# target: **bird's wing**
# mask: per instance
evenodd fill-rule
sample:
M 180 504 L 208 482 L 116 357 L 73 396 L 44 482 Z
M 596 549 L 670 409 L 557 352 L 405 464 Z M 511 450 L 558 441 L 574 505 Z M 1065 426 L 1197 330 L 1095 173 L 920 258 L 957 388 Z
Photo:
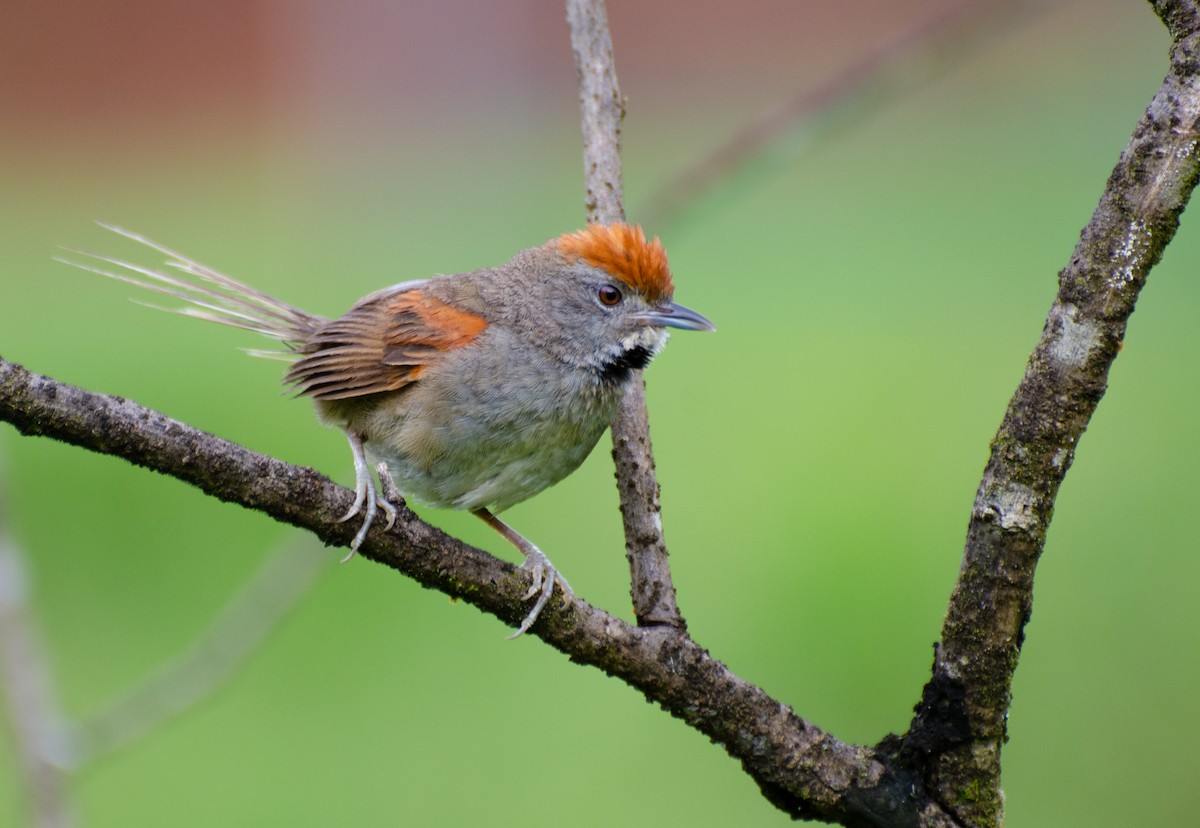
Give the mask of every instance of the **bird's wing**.
M 407 284 L 369 296 L 340 318 L 331 321 L 306 340 L 301 350 L 302 356 L 292 367 L 286 378 L 298 394 L 320 400 L 337 400 L 401 389 L 418 380 L 422 373 L 444 353 L 469 344 L 487 327 L 487 320 L 474 313 L 451 305 L 430 294 L 427 281 Z

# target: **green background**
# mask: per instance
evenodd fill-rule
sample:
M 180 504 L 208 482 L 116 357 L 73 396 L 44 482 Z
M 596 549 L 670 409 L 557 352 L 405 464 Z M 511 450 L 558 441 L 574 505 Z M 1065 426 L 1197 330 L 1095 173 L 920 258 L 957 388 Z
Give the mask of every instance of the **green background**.
M 1114 163 L 1166 69 L 1167 34 L 1144 3 L 1071 4 L 987 45 L 943 76 L 813 145 L 791 136 L 751 175 L 658 225 L 676 275 L 677 299 L 716 321 L 717 335 L 677 334 L 647 374 L 654 440 L 678 599 L 696 640 L 729 666 L 840 739 L 872 743 L 906 727 L 927 674 L 988 444 L 1039 334 L 1063 267 Z M 334 315 L 381 284 L 493 264 L 582 222 L 577 130 L 567 57 L 550 99 L 452 100 L 417 127 L 400 112 L 365 123 L 297 129 L 294 118 L 240 136 L 234 115 L 202 129 L 88 126 L 75 142 L 67 125 L 45 143 L 8 125 L 0 158 L 0 355 L 67 382 L 129 398 L 254 449 L 351 480 L 343 438 L 316 425 L 306 404 L 279 395 L 279 366 L 239 355 L 262 340 L 133 306 L 129 289 L 52 263 L 58 243 L 133 255 L 91 219 L 125 224 L 310 311 Z M 137 743 L 78 772 L 69 790 L 84 825 L 787 825 L 725 752 L 597 670 L 577 667 L 533 638 L 508 643 L 504 625 L 360 559 L 338 567 L 333 549 L 319 583 L 227 686 Z M 1153 274 L 1056 508 L 1016 681 L 1003 767 L 1009 822 L 1021 826 L 1183 824 L 1194 812 L 1199 563 L 1194 525 L 1200 237 L 1190 216 Z M 86 717 L 187 645 L 269 552 L 300 541 L 291 530 L 146 471 L 0 427 L 8 528 L 30 557 L 36 605 L 65 711 Z M 780 95 L 830 74 L 865 48 L 856 40 L 769 80 L 731 74 L 723 89 L 669 80 L 652 60 L 624 72 L 627 200 L 631 219 L 668 178 Z M 506 516 L 549 554 L 587 601 L 629 618 L 628 578 L 606 440 L 578 473 Z M 511 560 L 512 549 L 468 515 L 424 511 L 434 524 Z M 24 819 L 11 752 L 0 742 L 0 825 Z M 620 70 L 623 32 L 639 28 L 637 4 L 612 5 Z M 663 44 L 699 36 L 664 26 L 651 34 Z

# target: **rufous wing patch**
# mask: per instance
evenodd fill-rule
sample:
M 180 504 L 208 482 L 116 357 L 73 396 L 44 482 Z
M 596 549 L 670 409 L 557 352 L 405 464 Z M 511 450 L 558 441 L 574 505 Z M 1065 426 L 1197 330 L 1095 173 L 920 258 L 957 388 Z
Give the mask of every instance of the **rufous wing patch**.
M 606 271 L 641 293 L 648 302 L 655 303 L 669 299 L 673 294 L 673 282 L 665 251 L 657 236 L 648 242 L 640 226 L 618 223 L 609 225 L 593 224 L 581 231 L 565 234 L 555 241 L 560 252 L 567 259 L 579 259 Z
M 478 315 L 452 306 L 432 296 L 420 286 L 392 294 L 384 294 L 354 307 L 344 316 L 331 321 L 307 340 L 301 348 L 302 357 L 295 363 L 285 379 L 301 395 L 320 400 L 334 400 L 398 390 L 416 381 L 424 370 L 445 352 L 469 344 L 487 327 L 487 321 Z

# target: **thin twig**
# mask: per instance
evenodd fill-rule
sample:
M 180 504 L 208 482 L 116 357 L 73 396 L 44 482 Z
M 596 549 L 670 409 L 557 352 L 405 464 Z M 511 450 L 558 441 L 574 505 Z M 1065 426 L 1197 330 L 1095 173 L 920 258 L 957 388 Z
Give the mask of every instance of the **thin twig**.
M 800 147 L 847 130 L 870 113 L 944 75 L 949 68 L 978 53 L 981 47 L 1055 4 L 1057 0 L 953 0 L 899 34 L 884 41 L 816 87 L 804 89 L 764 111 L 718 147 L 687 166 L 661 186 L 637 211 L 639 218 L 660 228 L 705 198 L 710 191 L 752 169 L 762 171 L 785 158 L 772 158 L 769 149 L 786 137 L 790 139 L 806 128 L 812 129 L 806 142 L 789 140 L 787 158 L 793 157 Z
M 187 650 L 182 650 L 131 691 L 69 730 L 75 760 L 78 767 L 129 745 L 173 717 L 203 701 L 227 683 L 235 673 L 308 592 L 331 558 L 324 550 L 311 543 L 294 543 L 272 552 L 232 598 L 211 620 L 208 627 Z
M 579 88 L 583 145 L 583 162 L 586 193 L 585 207 L 587 222 L 608 224 L 624 221 L 622 166 L 620 154 L 621 125 L 624 115 L 624 103 L 616 76 L 612 42 L 604 0 L 566 0 L 566 11 Z
M 640 625 L 666 625 L 681 628 L 687 627 L 678 608 L 662 528 L 659 486 L 657 482 L 646 405 L 644 379 L 639 375 L 630 382 L 611 427 L 614 459 L 631 577 L 631 592 L 636 619 Z M 603 0 L 567 0 L 567 14 L 579 83 L 587 216 L 589 222 L 611 223 L 624 220 L 620 149 L 620 126 L 624 111 L 613 59 L 613 47 Z
M 0 485 L 0 687 L 15 743 L 22 788 L 29 798 L 31 825 L 37 828 L 67 828 L 75 823 L 68 800 L 64 768 L 70 761 L 63 737 L 63 720 L 56 703 L 57 692 L 43 645 L 43 638 L 31 606 L 29 573 L 24 554 L 4 524 L 4 491 Z
M 909 735 L 887 739 L 877 748 L 842 743 L 735 675 L 680 630 L 667 625 L 634 627 L 577 599 L 570 607 L 548 607 L 534 634 L 580 663 L 591 664 L 639 689 L 645 696 L 725 747 L 776 805 L 791 815 L 850 825 L 934 826 L 1000 824 L 999 755 L 1012 678 L 1031 601 L 1033 568 L 1042 549 L 1054 497 L 1102 392 L 1138 293 L 1178 226 L 1180 214 L 1200 176 L 1200 12 L 1194 0 L 1158 0 L 1153 4 L 1173 35 L 1170 72 L 1134 133 L 1061 280 L 1042 338 L 1000 428 L 971 518 L 961 576 L 950 603 L 933 673 Z M 73 388 L 0 359 L 0 417 L 27 434 L 48 436 L 171 474 L 222 499 L 242 503 L 344 546 L 354 529 L 337 522 L 353 495 L 314 472 L 263 457 L 127 401 Z M 511 565 L 450 538 L 404 510 L 392 531 L 373 526 L 360 553 L 512 623 L 523 615 L 525 582 Z

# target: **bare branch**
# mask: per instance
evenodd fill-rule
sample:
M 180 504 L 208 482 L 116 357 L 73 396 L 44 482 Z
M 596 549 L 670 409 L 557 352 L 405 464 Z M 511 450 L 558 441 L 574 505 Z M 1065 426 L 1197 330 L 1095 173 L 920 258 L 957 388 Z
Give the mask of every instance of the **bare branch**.
M 311 544 L 293 544 L 273 552 L 224 607 L 213 618 L 209 626 L 192 645 L 161 666 L 139 686 L 70 730 L 75 766 L 81 766 L 136 741 L 166 721 L 207 698 L 227 682 L 235 672 L 308 592 L 322 567 L 329 563 L 329 556 Z
M 640 625 L 662 624 L 683 628 L 687 626 L 678 608 L 662 528 L 660 491 L 656 476 L 646 408 L 644 379 L 640 375 L 629 383 L 611 427 L 614 459 L 628 558 L 631 570 L 631 592 L 636 619 Z M 611 223 L 624 220 L 620 151 L 620 125 L 624 114 L 623 101 L 617 84 L 612 43 L 603 0 L 567 0 L 567 15 L 579 81 L 587 216 L 589 222 Z
M 659 226 L 698 202 L 722 182 L 732 178 L 766 155 L 771 145 L 811 124 L 814 140 L 847 129 L 869 113 L 945 74 L 949 67 L 978 52 L 980 47 L 1054 4 L 1054 0 L 952 0 L 901 33 L 878 44 L 859 59 L 814 88 L 803 90 L 769 108 L 708 154 L 690 164 L 660 187 L 639 211 L 644 220 Z
M 1033 580 L 1060 485 L 1072 462 L 1078 442 L 1106 388 L 1109 369 L 1121 347 L 1138 294 L 1178 228 L 1179 218 L 1200 175 L 1200 21 L 1195 2 L 1156 2 L 1152 4 L 1172 33 L 1171 68 L 1114 169 L 1105 191 L 1068 264 L 1059 274 L 1059 289 L 1042 334 L 997 433 L 971 513 L 962 568 L 948 608 L 930 680 L 907 739 L 907 751 L 937 755 L 928 779 L 938 799 L 969 824 L 991 824 L 1001 812 L 1000 760 L 1013 675 L 1031 610 Z
M 646 697 L 724 746 L 778 805 L 794 815 L 840 821 L 848 825 L 915 824 L 910 778 L 893 773 L 876 759 L 871 748 L 845 744 L 796 715 L 791 709 L 735 675 L 680 630 L 669 625 L 635 627 L 576 598 L 568 608 L 551 601 L 531 633 L 580 663 L 592 665 L 640 690 Z M 0 358 L 0 417 L 26 434 L 50 437 L 174 476 L 228 502 L 235 502 L 312 532 L 328 544 L 347 545 L 355 529 L 337 521 L 354 495 L 310 469 L 295 467 L 251 451 L 123 399 L 93 393 L 34 374 Z M 358 553 L 515 625 L 527 612 L 522 598 L 527 585 L 514 566 L 450 537 L 403 509 L 392 531 L 373 526 Z M 867 814 L 908 814 L 907 818 L 880 822 Z
M 689 638 L 683 627 L 640 616 L 636 628 L 578 599 L 570 607 L 549 606 L 532 633 L 571 657 L 620 679 L 721 745 L 738 760 L 771 801 L 791 815 L 857 826 L 935 826 L 1000 824 L 999 760 L 1011 683 L 1032 601 L 1032 582 L 1059 486 L 1104 388 L 1138 294 L 1173 233 L 1200 172 L 1200 12 L 1194 0 L 1158 0 L 1153 4 L 1173 35 L 1170 72 L 1135 131 L 1068 266 L 1060 273 L 1060 288 L 1038 345 L 997 434 L 971 516 L 962 569 L 948 608 L 933 671 L 909 733 L 872 747 L 842 743 L 734 674 Z M 27 434 L 48 436 L 170 474 L 224 500 L 239 503 L 311 531 L 327 543 L 347 544 L 354 529 L 337 522 L 353 495 L 313 471 L 264 457 L 125 400 L 95 394 L 43 377 L 0 359 L 0 417 Z M 523 615 L 525 582 L 510 565 L 449 537 L 403 510 L 393 530 L 373 526 L 360 553 L 514 625 Z M 639 472 L 657 494 L 646 440 L 638 445 Z M 633 558 L 640 559 L 641 536 L 626 534 Z M 650 535 L 658 538 L 657 510 L 651 510 Z M 634 597 L 641 595 L 634 566 Z
M 624 221 L 622 169 L 620 155 L 620 129 L 624 114 L 624 101 L 619 89 L 615 69 L 612 41 L 603 0 L 567 0 L 566 7 L 572 47 L 579 84 L 587 221 L 591 223 L 611 223 Z
M 24 556 L 16 542 L 4 529 L 3 494 L 0 490 L 0 668 L 0 687 L 14 738 L 23 788 L 30 798 L 30 824 L 36 828 L 67 828 L 75 823 L 68 801 L 64 768 L 70 761 L 63 738 L 63 719 L 54 701 L 57 695 L 42 641 L 41 633 L 31 608 L 28 570 Z

